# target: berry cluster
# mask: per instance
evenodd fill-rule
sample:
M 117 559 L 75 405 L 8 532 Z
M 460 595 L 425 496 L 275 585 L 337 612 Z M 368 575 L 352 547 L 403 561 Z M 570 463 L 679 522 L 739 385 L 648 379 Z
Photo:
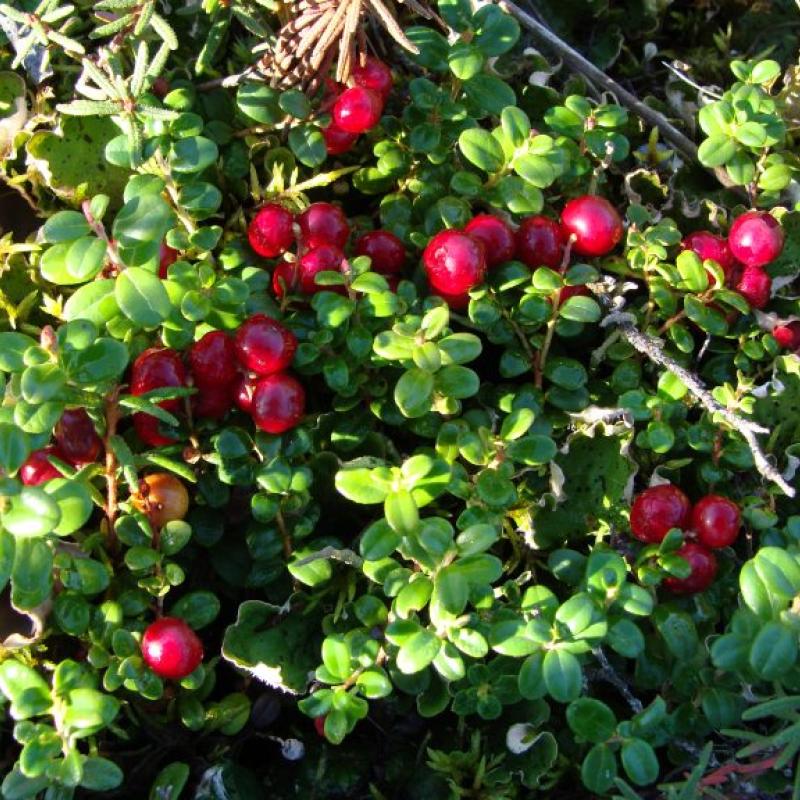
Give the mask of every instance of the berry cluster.
M 692 571 L 687 578 L 668 577 L 664 582 L 674 593 L 691 594 L 704 591 L 713 582 L 717 569 L 716 559 L 711 551 L 732 545 L 738 536 L 741 524 L 741 514 L 738 506 L 728 498 L 714 494 L 706 495 L 693 505 L 681 489 L 671 484 L 663 484 L 648 488 L 635 498 L 631 508 L 630 523 L 632 533 L 639 540 L 648 544 L 660 543 L 671 529 L 677 528 L 688 532 L 693 541 L 686 542 L 676 553 L 688 561 Z
M 323 131 L 328 155 L 337 155 L 350 151 L 360 135 L 375 127 L 381 118 L 385 104 L 391 92 L 393 81 L 392 72 L 386 64 L 375 58 L 367 56 L 364 64 L 357 63 L 352 72 L 352 79 L 355 85 L 341 90 L 340 86 L 333 84 L 328 87 L 333 97 L 332 121 Z
M 295 427 L 303 416 L 305 408 L 305 391 L 297 379 L 287 372 L 297 347 L 297 340 L 293 333 L 279 322 L 263 314 L 255 314 L 241 325 L 234 338 L 222 331 L 210 331 L 192 345 L 188 354 L 191 382 L 198 390 L 192 399 L 192 412 L 196 417 L 221 419 L 230 412 L 234 404 L 251 415 L 258 428 L 277 435 Z M 169 348 L 150 348 L 139 355 L 132 366 L 130 387 L 132 395 L 141 395 L 155 390 L 189 385 L 189 376 L 179 353 Z M 148 445 L 156 447 L 174 443 L 173 435 L 162 431 L 157 417 L 139 411 L 132 416 L 137 435 Z M 158 402 L 160 407 L 172 413 L 179 413 L 181 405 L 179 397 Z
M 623 233 L 622 219 L 612 205 L 604 198 L 594 195 L 583 195 L 568 202 L 562 211 L 560 223 L 545 216 L 537 215 L 523 219 L 516 231 L 504 220 L 489 214 L 482 214 L 473 218 L 462 230 L 447 230 L 433 236 L 423 254 L 423 264 L 433 293 L 444 298 L 452 308 L 464 308 L 469 300 L 468 292 L 483 281 L 487 270 L 515 258 L 534 269 L 539 267 L 562 268 L 568 260 L 570 251 L 583 256 L 596 257 L 608 254 L 621 240 Z M 584 286 L 563 287 L 559 301 L 563 302 L 570 297 L 587 291 Z
M 342 291 L 342 287 L 317 285 L 316 278 L 319 273 L 325 271 L 347 271 L 348 265 L 345 251 L 350 235 L 350 227 L 346 217 L 338 206 L 323 202 L 312 203 L 296 217 L 291 211 L 276 203 L 267 203 L 259 209 L 248 226 L 248 238 L 251 246 L 256 253 L 265 258 L 287 257 L 275 266 L 272 277 L 272 288 L 276 297 L 281 298 L 286 294 L 310 295 L 322 290 Z M 406 260 L 405 246 L 397 236 L 386 230 L 376 230 L 365 233 L 355 241 L 354 255 L 370 257 L 372 270 L 386 276 L 392 289 L 396 288 Z M 288 254 L 296 242 L 297 253 Z
M 727 239 L 707 231 L 698 231 L 687 236 L 682 243 L 682 249 L 694 251 L 702 260 L 711 260 L 719 264 L 725 275 L 726 282 L 744 297 L 753 308 L 763 308 L 771 297 L 772 281 L 763 268 L 778 257 L 783 250 L 784 234 L 778 221 L 767 212 L 753 210 L 740 215 L 732 224 Z

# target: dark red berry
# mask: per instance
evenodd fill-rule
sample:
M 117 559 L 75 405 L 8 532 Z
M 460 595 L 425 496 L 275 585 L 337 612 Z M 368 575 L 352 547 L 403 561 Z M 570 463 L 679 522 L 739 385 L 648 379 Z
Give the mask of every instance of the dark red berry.
M 732 255 L 747 267 L 762 267 L 774 260 L 781 254 L 784 242 L 784 232 L 779 222 L 767 212 L 754 210 L 744 213 L 733 222 L 728 237 L 728 241 Z
M 794 351 L 800 348 L 800 321 L 793 321 L 782 325 L 777 325 L 772 331 L 772 335 L 781 347 L 785 349 Z
M 297 290 L 298 268 L 296 262 L 281 261 L 275 266 L 272 276 L 272 285 L 273 293 L 278 299 Z
M 712 552 L 700 544 L 690 542 L 683 545 L 676 554 L 687 560 L 691 569 L 690 575 L 685 578 L 667 577 L 664 581 L 664 585 L 676 594 L 693 594 L 705 591 L 712 583 L 717 573 L 717 562 Z
M 487 268 L 495 267 L 512 259 L 515 253 L 515 234 L 509 225 L 503 220 L 491 214 L 481 214 L 476 216 L 465 226 L 464 231 L 483 245 Z
M 151 88 L 154 95 L 160 99 L 162 99 L 170 92 L 170 83 L 165 77 L 158 77 L 153 82 Z
M 255 314 L 243 323 L 237 332 L 235 342 L 236 354 L 242 366 L 260 375 L 269 375 L 286 369 L 291 363 L 297 347 L 297 340 L 294 334 L 279 322 L 263 314 Z
M 180 255 L 178 251 L 170 247 L 164 242 L 162 242 L 159 251 L 159 277 L 162 279 L 166 279 L 168 275 L 168 269 L 170 265 L 174 263 L 179 259 Z
M 256 426 L 267 433 L 280 434 L 295 427 L 303 417 L 305 410 L 305 391 L 297 379 L 286 373 L 279 373 L 261 379 L 256 386 L 252 399 L 251 414 Z
M 571 285 L 569 286 L 565 286 L 560 289 L 559 296 L 559 305 L 563 305 L 566 301 L 572 297 L 579 296 L 589 296 L 592 294 L 586 285 Z
M 141 647 L 144 661 L 156 675 L 168 679 L 179 680 L 193 673 L 203 660 L 203 646 L 197 635 L 184 620 L 176 617 L 164 617 L 149 625 L 142 638 Z
M 316 277 L 320 272 L 329 271 L 341 271 L 345 255 L 339 247 L 332 245 L 321 245 L 306 252 L 299 260 L 297 264 L 297 272 L 296 283 L 300 292 L 304 294 L 313 294 L 322 290 L 335 291 L 344 291 L 342 286 L 324 286 L 316 284 Z
M 53 456 L 64 461 L 68 461 L 57 447 L 52 446 L 31 452 L 19 470 L 19 478 L 25 486 L 37 486 L 50 480 L 63 477 L 61 473 L 50 463 L 47 456 Z
M 385 102 L 390 94 L 393 86 L 393 79 L 391 70 L 387 64 L 371 56 L 367 56 L 363 66 L 358 61 L 353 68 L 352 75 L 354 82 L 359 86 L 376 92 Z
M 320 737 L 325 737 L 324 728 L 326 716 L 319 716 L 314 719 L 314 726 L 317 733 Z
M 538 215 L 523 219 L 515 235 L 516 257 L 532 269 L 544 266 L 552 268 L 560 267 L 563 258 L 565 239 L 561 226 L 556 222 L 546 217 Z
M 233 384 L 210 385 L 201 387 L 197 394 L 193 395 L 191 399 L 192 410 L 195 417 L 199 418 L 219 420 L 225 417 L 233 407 L 234 397 L 234 391 Z
M 700 543 L 709 548 L 722 548 L 731 545 L 737 538 L 741 523 L 741 515 L 738 505 L 726 497 L 711 494 L 701 498 L 694 506 L 692 510 L 691 522 L 692 528 L 696 533 Z
M 94 424 L 85 409 L 77 408 L 65 410 L 55 428 L 54 437 L 56 443 L 65 460 L 76 466 L 95 462 L 98 458 L 102 449 L 102 441 L 96 432 Z
M 300 214 L 298 220 L 303 244 L 305 248 L 310 249 L 324 245 L 334 245 L 342 249 L 345 247 L 350 233 L 350 227 L 344 214 L 339 207 L 325 202 L 319 202 L 312 204 Z
M 609 201 L 602 197 L 594 195 L 585 195 L 569 200 L 562 211 L 561 222 L 566 238 L 574 237 L 571 249 L 578 255 L 594 257 L 606 255 L 616 247 L 623 235 L 623 225 L 619 214 Z
M 772 281 L 768 274 L 760 267 L 746 266 L 742 272 L 735 288 L 748 302 L 752 307 L 760 309 L 766 306 L 771 296 Z
M 210 331 L 192 345 L 189 351 L 189 362 L 195 384 L 200 387 L 219 387 L 228 386 L 236 380 L 238 373 L 236 366 L 236 349 L 233 339 L 223 331 Z
M 239 408 L 246 413 L 250 413 L 252 408 L 252 398 L 259 378 L 243 375 L 237 382 L 234 388 L 234 401 Z
M 371 129 L 377 125 L 383 112 L 383 99 L 379 94 L 369 89 L 359 86 L 355 86 L 344 91 L 337 99 L 333 108 L 333 120 L 338 127 L 350 133 L 361 134 Z
M 348 152 L 353 146 L 358 139 L 358 134 L 349 132 L 342 129 L 332 122 L 325 128 L 321 130 L 324 138 L 328 155 L 339 155 Z
M 483 246 L 469 235 L 457 230 L 445 230 L 435 235 L 428 244 L 423 254 L 423 262 L 430 285 L 435 291 L 443 296 L 454 297 L 462 296 L 483 281 L 486 271 L 486 264 Z
M 375 272 L 385 275 L 389 275 L 402 272 L 406 257 L 406 250 L 401 240 L 389 231 L 381 230 L 376 230 L 363 234 L 357 241 L 355 247 L 356 254 L 360 256 L 368 256 L 371 260 L 371 269 Z
M 631 508 L 630 523 L 632 534 L 642 542 L 657 543 L 662 541 L 670 529 L 675 528 L 686 529 L 689 523 L 691 510 L 691 504 L 687 496 L 677 487 L 671 484 L 661 484 L 647 489 L 635 498 Z
M 178 353 L 169 348 L 150 348 L 141 353 L 134 362 L 131 371 L 130 391 L 132 395 L 140 395 L 157 389 L 173 387 L 182 387 L 186 385 L 186 371 Z M 175 439 L 161 433 L 159 420 L 152 416 L 138 411 L 133 416 L 133 423 L 138 435 L 146 444 L 155 447 L 173 443 Z M 179 397 L 162 401 L 158 405 L 168 411 L 175 412 L 180 409 L 182 401 Z
M 248 226 L 248 239 L 251 247 L 259 255 L 266 258 L 275 258 L 286 252 L 292 245 L 295 239 L 293 227 L 294 215 L 287 209 L 277 203 L 268 203 L 260 208 Z
M 431 295 L 442 298 L 450 308 L 455 311 L 461 311 L 467 309 L 470 301 L 470 296 L 467 292 L 459 295 L 453 295 L 442 292 L 435 289 L 431 289 Z
M 697 231 L 686 236 L 681 243 L 681 249 L 686 250 L 691 250 L 702 260 L 712 260 L 719 264 L 727 277 L 735 265 L 735 260 L 730 250 L 727 240 L 708 231 Z

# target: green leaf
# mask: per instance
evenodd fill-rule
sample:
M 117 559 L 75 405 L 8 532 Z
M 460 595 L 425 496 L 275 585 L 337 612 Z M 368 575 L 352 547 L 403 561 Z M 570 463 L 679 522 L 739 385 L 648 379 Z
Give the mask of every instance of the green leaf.
M 703 141 L 698 149 L 698 159 L 703 166 L 710 168 L 721 166 L 731 159 L 736 153 L 736 145 L 734 140 L 724 135 L 714 135 Z
M 236 100 L 237 105 L 242 112 L 251 119 L 261 124 L 270 125 L 278 124 L 284 116 L 279 104 L 279 94 L 276 90 L 261 82 L 245 82 L 240 85 L 237 91 Z
M 192 629 L 198 630 L 210 624 L 217 618 L 220 610 L 220 601 L 214 593 L 206 590 L 198 590 L 189 593 L 180 598 L 170 609 L 170 614 L 184 619 Z
M 797 634 L 776 620 L 766 623 L 761 629 L 751 645 L 749 660 L 750 665 L 757 674 L 764 680 L 774 680 L 785 674 L 794 667 L 798 654 Z
M 516 95 L 510 86 L 499 78 L 485 73 L 482 73 L 464 83 L 463 87 L 470 106 L 470 111 L 478 118 L 490 115 L 499 115 L 505 107 L 516 105 Z
M 559 702 L 566 703 L 576 699 L 580 694 L 582 686 L 582 675 L 580 665 L 577 658 L 571 653 L 564 650 L 549 650 L 545 655 L 543 665 L 543 676 L 547 690 L 552 697 Z
M 30 347 L 36 346 L 36 341 L 27 335 L 15 332 L 2 332 L 0 335 L 0 369 L 6 372 L 19 372 L 23 370 L 25 366 L 25 362 L 23 357 L 26 350 Z
M 217 145 L 212 140 L 202 136 L 190 136 L 173 141 L 169 154 L 169 163 L 172 170 L 178 173 L 196 173 L 201 172 L 216 162 L 219 155 Z
M 398 652 L 396 662 L 399 670 L 403 673 L 408 675 L 418 673 L 430 664 L 439 652 L 441 645 L 440 639 L 433 632 L 423 629 L 411 635 L 402 646 Z
M 520 32 L 519 24 L 511 15 L 492 5 L 485 5 L 478 9 L 472 20 L 472 26 L 475 33 L 474 43 L 488 56 L 493 57 L 502 55 L 512 49 L 519 38 Z
M 485 61 L 485 55 L 480 49 L 471 43 L 463 42 L 457 42 L 450 46 L 448 57 L 448 63 L 451 71 L 459 80 L 468 80 L 481 72 Z
M 391 488 L 391 472 L 387 468 L 371 469 L 363 467 L 346 467 L 337 472 L 335 479 L 335 485 L 340 494 L 353 502 L 363 504 L 371 504 L 382 503 L 386 498 Z
M 120 786 L 125 778 L 121 769 L 113 762 L 108 759 L 97 756 L 89 756 L 83 761 L 82 768 L 81 787 L 93 791 L 105 792 Z
M 56 213 L 47 219 L 42 230 L 45 241 L 52 243 L 70 241 L 88 235 L 91 230 L 84 214 L 70 210 L 64 210 Z
M 318 127 L 311 125 L 301 125 L 291 129 L 288 139 L 290 148 L 300 162 L 307 167 L 314 168 L 324 163 L 327 157 L 327 151 L 324 136 Z
M 617 765 L 614 751 L 606 744 L 597 744 L 585 755 L 581 768 L 581 775 L 584 785 L 591 791 L 598 794 L 605 794 L 614 784 L 614 780 L 617 775 Z
M 39 538 L 22 538 L 15 540 L 14 561 L 11 578 L 12 589 L 11 598 L 14 607 L 23 610 L 34 609 L 43 603 L 49 596 L 52 588 L 53 556 L 51 549 L 46 540 Z
M 403 489 L 399 489 L 388 494 L 384 503 L 384 512 L 387 522 L 394 531 L 402 536 L 413 536 L 419 528 L 419 511 L 410 491 Z
M 704 267 L 699 257 L 691 250 L 685 250 L 679 254 L 676 260 L 676 265 L 682 280 L 680 288 L 695 292 L 701 292 L 707 289 L 709 281 L 708 274 Z
M 347 679 L 351 673 L 351 656 L 350 651 L 344 639 L 329 636 L 323 641 L 322 648 L 322 660 L 327 670 L 335 677 L 343 681 Z
M 599 321 L 602 315 L 602 312 L 598 303 L 592 297 L 584 296 L 572 296 L 563 305 L 559 307 L 559 316 L 565 319 L 577 322 L 586 323 L 594 323 Z
M 20 493 L 12 497 L 7 508 L 2 514 L 2 521 L 4 528 L 17 538 L 32 538 L 44 536 L 52 531 L 58 526 L 61 515 L 58 503 L 42 488 L 35 486 L 25 486 Z
M 449 613 L 457 615 L 462 613 L 467 603 L 469 592 L 469 583 L 465 575 L 458 570 L 456 566 L 452 565 L 441 569 L 436 576 L 434 586 L 434 595 L 436 599 Z
M 149 800 L 179 800 L 181 794 L 189 779 L 190 771 L 188 764 L 181 762 L 172 762 L 162 769 L 155 778 L 150 789 Z
M 594 743 L 602 743 L 611 738 L 615 731 L 617 723 L 614 713 L 605 703 L 592 698 L 584 697 L 573 701 L 568 707 L 566 713 L 567 721 L 573 732 L 585 740 Z
M 50 687 L 36 671 L 13 658 L 9 658 L 0 664 L 0 690 L 11 703 L 10 713 L 13 719 L 22 720 L 45 713 L 51 706 Z
M 501 145 L 489 132 L 480 128 L 471 128 L 462 132 L 459 138 L 459 148 L 468 161 L 489 174 L 497 173 L 502 169 L 505 163 L 505 157 Z
M 624 743 L 621 752 L 621 760 L 625 772 L 633 783 L 640 786 L 649 785 L 657 780 L 659 772 L 659 766 L 657 757 L 651 745 L 642 739 L 630 739 Z
M 0 422 L 0 466 L 6 474 L 13 474 L 20 468 L 30 453 L 31 448 L 29 439 L 25 432 L 13 425 Z
M 409 418 L 414 418 L 422 416 L 430 410 L 434 388 L 434 377 L 431 373 L 415 367 L 408 370 L 399 379 L 394 391 L 394 398 L 397 405 L 403 415 Z
M 85 737 L 94 734 L 111 723 L 119 712 L 120 702 L 114 697 L 97 690 L 88 688 L 81 688 L 69 692 L 67 708 L 64 718 L 64 726 L 75 736 Z
M 142 268 L 128 268 L 119 275 L 116 281 L 115 294 L 118 305 L 124 314 L 133 322 L 142 328 L 153 328 L 161 324 L 170 314 L 172 307 L 163 283 L 156 275 Z
M 92 513 L 94 507 L 89 489 L 81 482 L 64 478 L 49 480 L 43 487 L 44 491 L 56 502 L 60 515 L 60 519 L 53 531 L 57 536 L 66 536 L 80 529 L 88 520 Z
M 506 136 L 514 148 L 520 148 L 525 144 L 529 137 L 531 129 L 530 121 L 525 112 L 518 108 L 512 106 L 504 108 L 501 114 L 501 124 L 503 132 Z
M 90 321 L 99 327 L 103 326 L 113 317 L 120 312 L 115 295 L 115 281 L 111 279 L 100 279 L 87 284 L 81 287 L 73 294 L 69 298 L 64 305 L 63 314 L 65 320 L 69 321 L 81 319 Z

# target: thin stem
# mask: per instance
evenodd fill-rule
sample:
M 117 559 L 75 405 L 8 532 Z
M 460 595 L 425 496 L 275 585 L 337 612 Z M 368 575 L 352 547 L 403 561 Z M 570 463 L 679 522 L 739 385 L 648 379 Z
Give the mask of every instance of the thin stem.
M 288 531 L 281 511 L 279 509 L 276 516 L 276 522 L 281 536 L 284 553 L 287 559 L 291 557 L 293 550 L 293 543 L 291 535 Z
M 116 551 L 118 544 L 114 526 L 117 514 L 118 494 L 117 461 L 112 444 L 112 440 L 115 435 L 119 417 L 118 399 L 121 387 L 115 387 L 105 399 L 105 412 L 106 430 L 104 439 L 105 457 L 105 470 L 104 474 L 107 490 L 105 512 L 108 529 L 107 534 L 107 541 L 111 550 Z

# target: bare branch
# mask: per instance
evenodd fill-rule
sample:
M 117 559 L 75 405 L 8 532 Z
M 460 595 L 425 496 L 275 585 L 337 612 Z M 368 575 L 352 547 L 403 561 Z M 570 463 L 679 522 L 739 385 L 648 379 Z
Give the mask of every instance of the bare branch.
M 292 566 L 300 567 L 304 566 L 315 561 L 325 559 L 331 559 L 336 560 L 354 567 L 360 569 L 363 564 L 363 559 L 353 551 L 348 549 L 338 549 L 331 546 L 328 546 L 302 559 Z

